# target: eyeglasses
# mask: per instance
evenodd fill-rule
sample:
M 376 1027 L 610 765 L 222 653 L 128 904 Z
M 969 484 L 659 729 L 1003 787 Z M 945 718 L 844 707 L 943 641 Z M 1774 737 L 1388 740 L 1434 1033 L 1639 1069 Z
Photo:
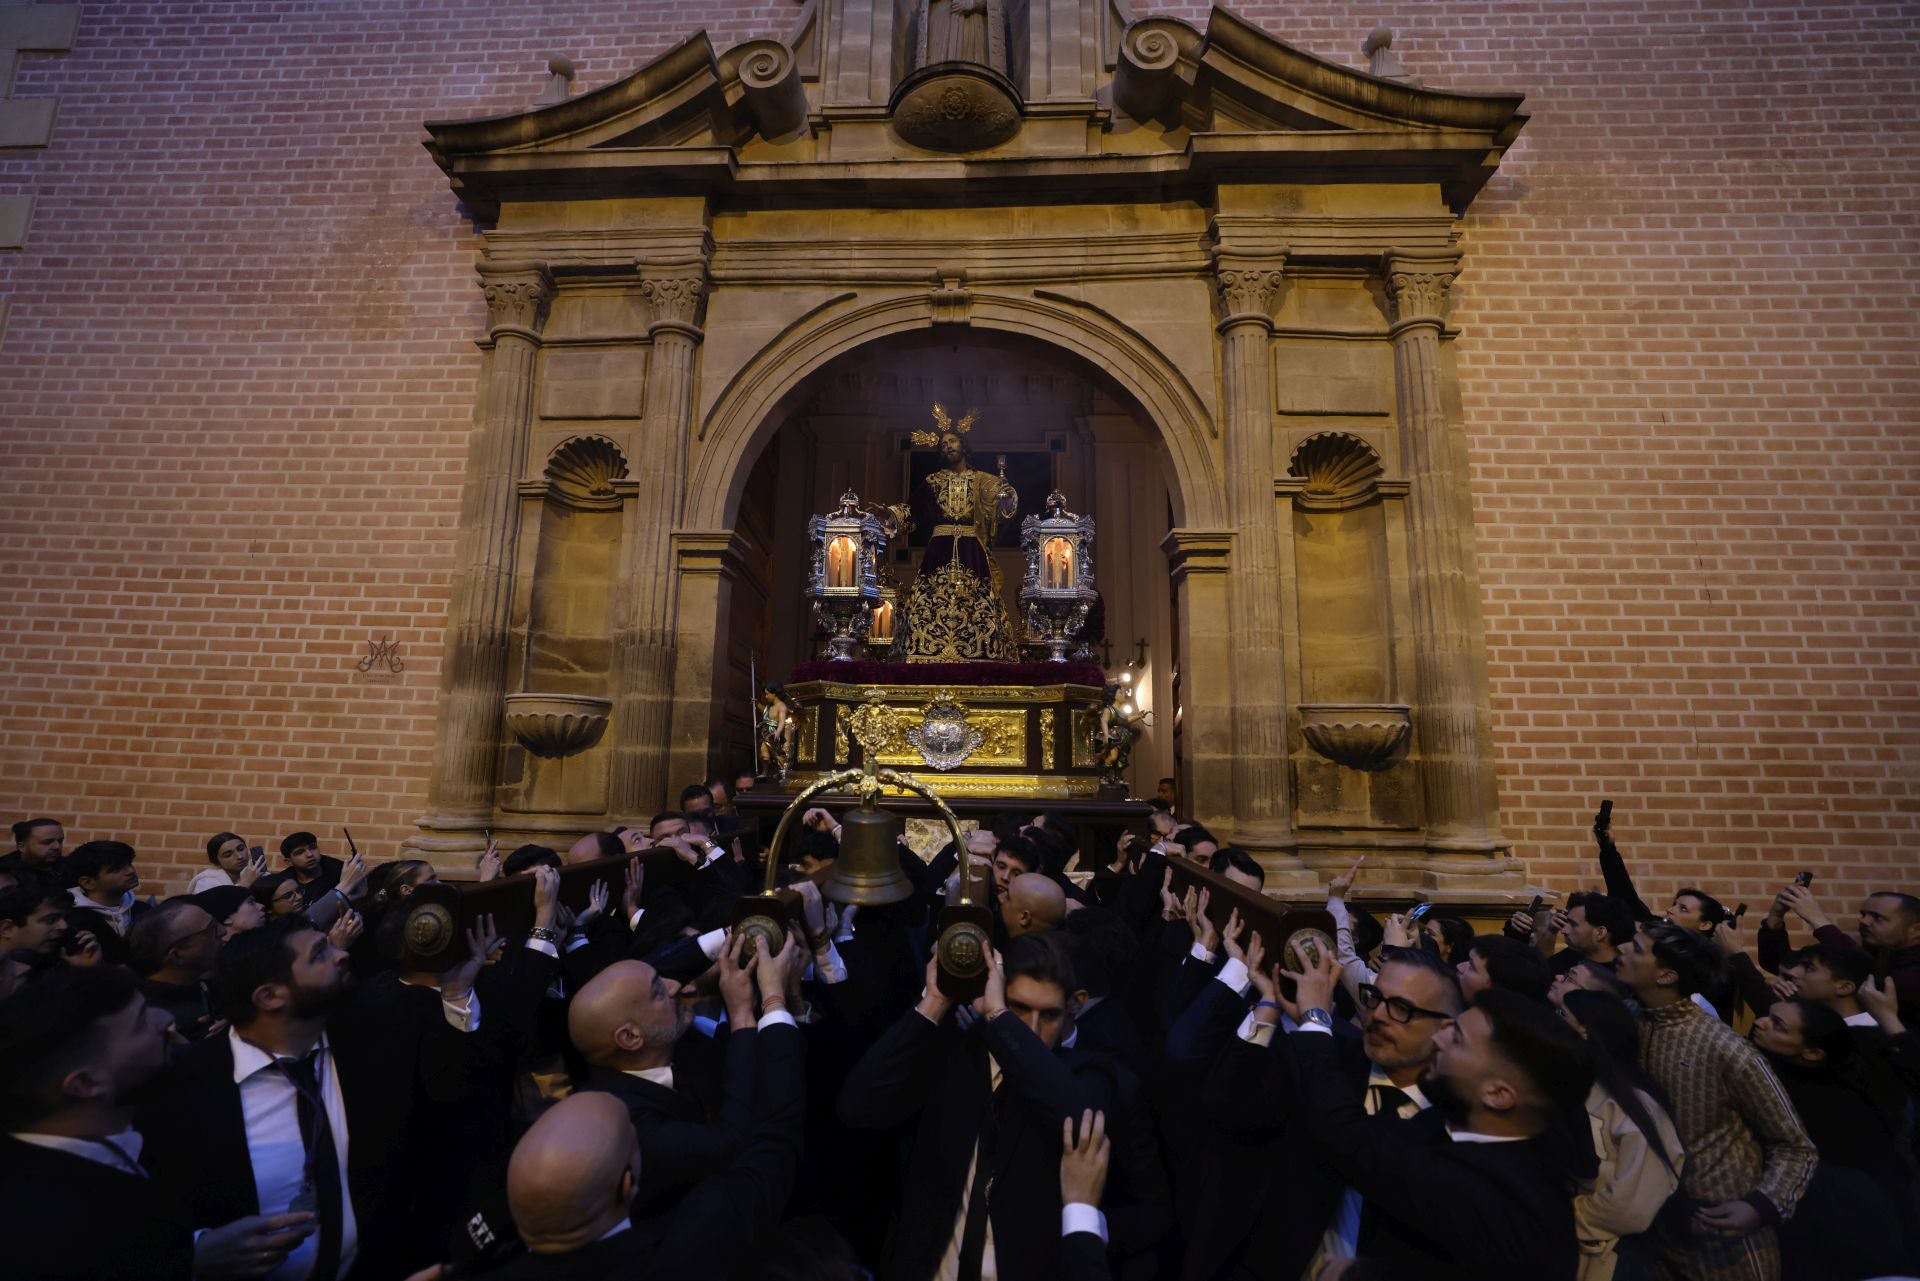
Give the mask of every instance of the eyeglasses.
M 1384 997 L 1376 985 L 1363 983 L 1357 986 L 1359 1004 L 1369 1012 L 1384 1003 L 1389 1020 L 1399 1024 L 1408 1024 L 1416 1017 L 1440 1020 L 1452 1020 L 1455 1015 L 1421 1008 L 1400 997 Z

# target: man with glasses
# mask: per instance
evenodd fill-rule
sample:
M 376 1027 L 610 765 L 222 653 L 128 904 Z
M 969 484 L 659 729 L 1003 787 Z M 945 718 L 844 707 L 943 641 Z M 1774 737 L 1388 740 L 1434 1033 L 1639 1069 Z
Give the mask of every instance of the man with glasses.
M 167 899 L 135 925 L 128 941 L 132 968 L 142 977 L 141 989 L 151 1007 L 170 1012 L 180 1033 L 189 1040 L 200 1040 L 215 1027 L 206 983 L 218 959 L 221 942 L 221 924 L 189 897 Z
M 1438 957 L 1418 948 L 1387 948 L 1374 982 L 1360 985 L 1360 1032 L 1329 1014 L 1330 1006 L 1283 1006 L 1280 971 L 1299 964 L 1293 957 L 1263 968 L 1264 957 L 1251 941 L 1247 953 L 1230 946 L 1231 957 L 1205 995 L 1209 1020 L 1242 1021 L 1208 1068 L 1206 1094 L 1222 1101 L 1220 1149 L 1207 1159 L 1235 1172 L 1218 1180 L 1220 1191 L 1195 1207 L 1183 1276 L 1242 1277 L 1256 1259 L 1262 1264 L 1258 1275 L 1289 1278 L 1312 1274 L 1326 1261 L 1353 1258 L 1372 1226 L 1371 1210 L 1360 1193 L 1320 1160 L 1308 1134 L 1308 1112 L 1294 1055 L 1277 1032 L 1310 1023 L 1332 1034 L 1339 1075 L 1361 1093 L 1365 1115 L 1411 1120 L 1431 1105 L 1419 1082 L 1435 1055 L 1436 1040 L 1464 1008 L 1457 977 Z M 1251 984 L 1260 996 L 1249 1017 L 1241 995 Z M 1214 1040 L 1203 1032 L 1196 1044 Z

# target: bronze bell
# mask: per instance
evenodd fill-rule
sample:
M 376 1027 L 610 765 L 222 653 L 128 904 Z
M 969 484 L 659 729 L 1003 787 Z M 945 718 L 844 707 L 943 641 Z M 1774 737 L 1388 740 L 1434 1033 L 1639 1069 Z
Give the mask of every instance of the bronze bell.
M 820 889 L 826 899 L 839 903 L 866 906 L 892 904 L 912 897 L 915 888 L 902 869 L 897 846 L 901 831 L 900 821 L 891 813 L 873 808 L 870 802 L 843 813 L 839 854 L 832 872 Z

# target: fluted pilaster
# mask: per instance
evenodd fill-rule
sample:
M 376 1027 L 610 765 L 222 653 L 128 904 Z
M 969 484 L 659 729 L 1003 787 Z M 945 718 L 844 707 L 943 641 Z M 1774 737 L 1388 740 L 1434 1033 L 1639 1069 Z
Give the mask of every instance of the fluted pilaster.
M 695 371 L 707 285 L 704 257 L 681 261 L 641 264 L 638 290 L 649 311 L 651 346 L 643 411 L 642 445 L 635 463 L 640 490 L 623 526 L 622 577 L 625 604 L 614 637 L 614 745 L 611 808 L 616 818 L 642 819 L 659 809 L 666 797 L 675 639 L 673 534 L 680 521 L 693 407 Z
M 487 359 L 465 480 L 442 670 L 437 752 L 429 792 L 430 815 L 422 826 L 439 831 L 476 833 L 491 823 L 504 694 L 519 519 L 516 491 L 531 425 L 535 360 L 554 287 L 549 273 L 539 264 L 487 263 L 480 268 L 492 347 Z
M 1488 839 L 1492 789 L 1475 661 L 1478 612 L 1464 495 L 1467 478 L 1459 472 L 1444 401 L 1441 338 L 1446 297 L 1458 269 L 1458 255 L 1396 251 L 1386 254 L 1383 266 L 1388 303 L 1403 458 L 1408 482 L 1409 555 L 1417 693 L 1412 711 L 1430 839 L 1481 843 Z
M 1283 283 L 1284 253 L 1241 255 L 1224 248 L 1216 253 L 1216 283 L 1222 307 L 1221 335 L 1229 516 L 1234 533 L 1228 597 L 1233 691 L 1233 808 L 1235 841 L 1265 846 L 1287 841 L 1291 833 L 1285 745 L 1287 698 L 1279 594 L 1277 510 L 1273 488 L 1275 476 L 1271 355 L 1272 311 Z

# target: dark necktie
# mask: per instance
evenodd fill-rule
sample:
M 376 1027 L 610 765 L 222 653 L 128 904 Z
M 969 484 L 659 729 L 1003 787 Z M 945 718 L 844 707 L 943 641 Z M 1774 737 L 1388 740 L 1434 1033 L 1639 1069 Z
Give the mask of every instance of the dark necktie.
M 996 1161 L 1004 1086 L 993 1089 L 981 1133 L 957 1263 L 957 1281 L 979 1281 L 989 1218 L 991 1188 Z
M 342 1192 L 337 1154 L 318 1081 L 318 1059 L 321 1051 L 317 1049 L 303 1059 L 279 1059 L 280 1066 L 297 1091 L 299 1131 L 308 1156 L 306 1176 L 314 1185 L 318 1240 L 311 1281 L 335 1281 L 338 1272 L 343 1235 Z
M 1402 1109 L 1413 1101 L 1411 1097 L 1400 1089 L 1390 1084 L 1377 1084 L 1369 1087 L 1374 1096 L 1375 1104 L 1374 1115 L 1400 1117 Z

